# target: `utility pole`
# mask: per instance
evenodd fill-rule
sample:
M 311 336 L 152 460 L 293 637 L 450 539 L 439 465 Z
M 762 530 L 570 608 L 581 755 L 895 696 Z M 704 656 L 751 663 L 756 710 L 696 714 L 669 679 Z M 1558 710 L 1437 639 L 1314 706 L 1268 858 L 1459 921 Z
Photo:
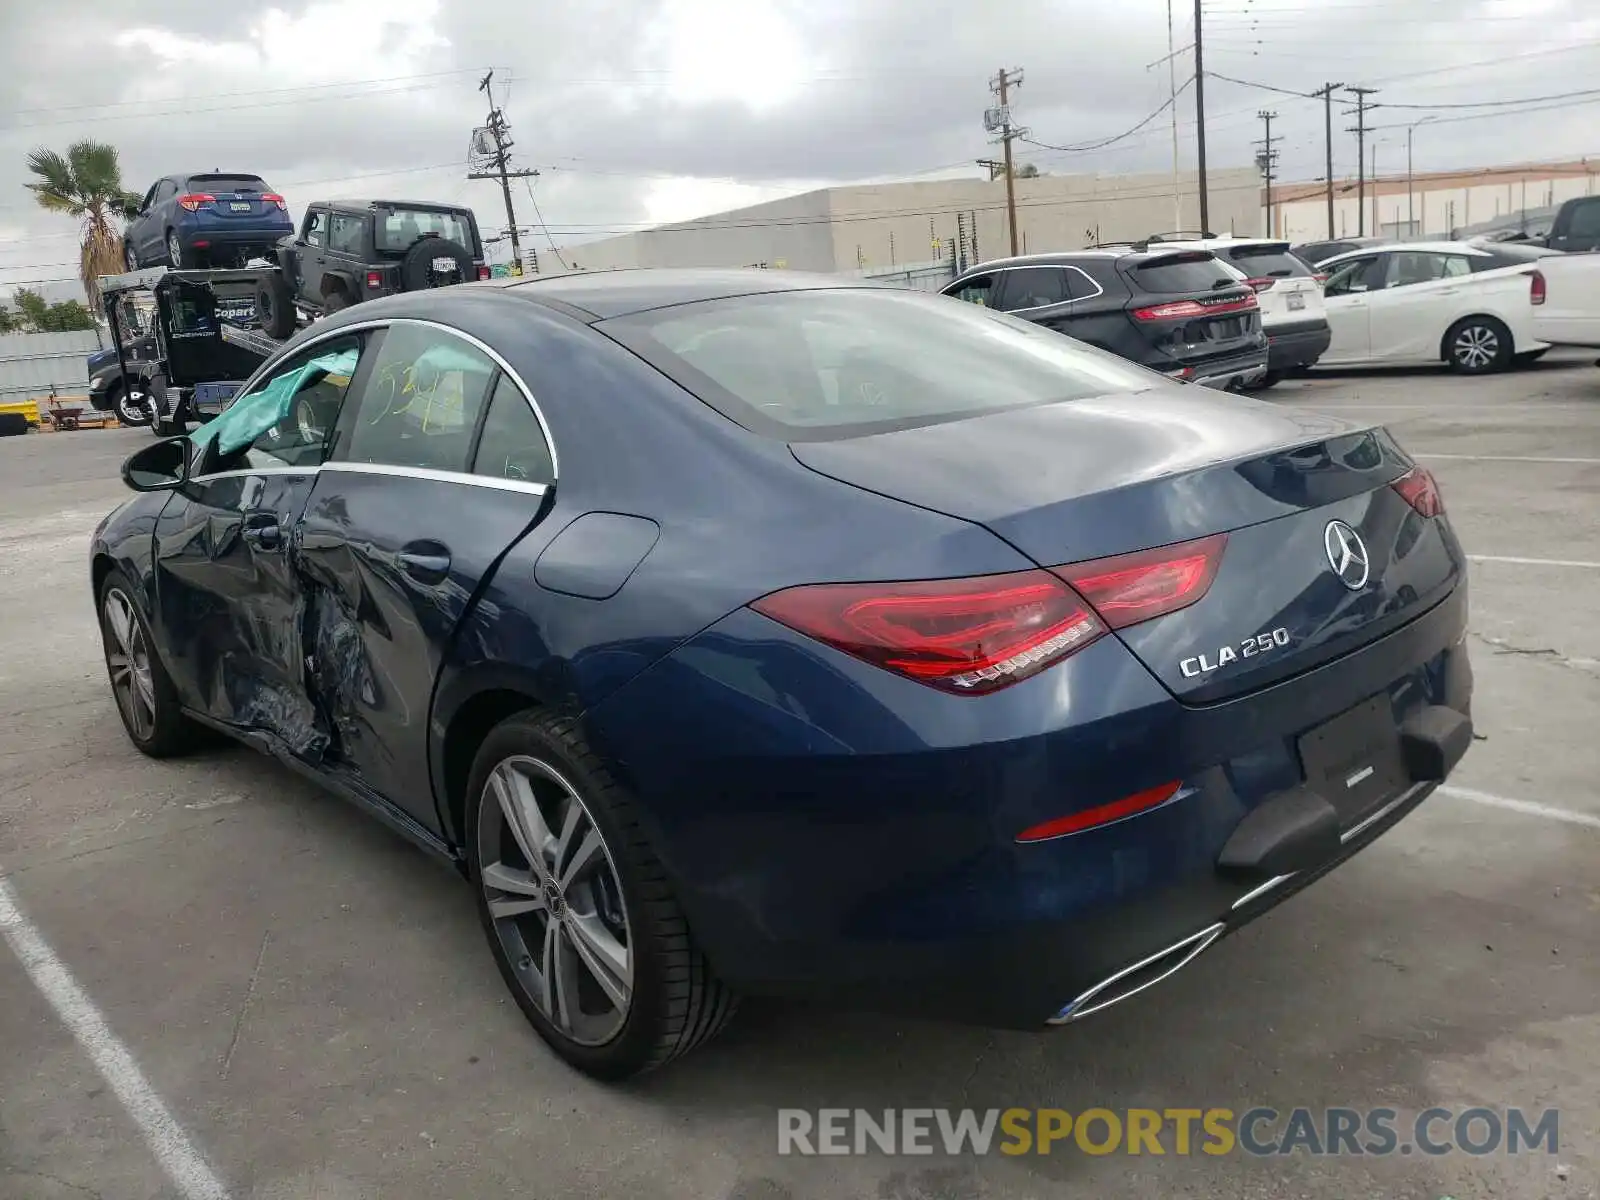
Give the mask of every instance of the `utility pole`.
M 1197 181 L 1200 225 L 1203 233 L 1210 232 L 1208 196 L 1204 90 L 1205 72 L 1203 58 L 1202 0 L 1194 0 L 1194 28 L 1195 80 L 1197 127 Z
M 1314 96 L 1320 95 L 1324 99 L 1325 109 L 1326 201 L 1327 211 L 1327 236 L 1331 241 L 1335 236 L 1335 189 L 1333 167 L 1332 111 L 1331 100 L 1333 91 L 1344 86 L 1342 82 L 1328 82 L 1317 91 L 1310 94 Z
M 1003 164 L 1006 187 L 1010 252 L 1013 257 L 1019 253 L 1015 195 L 1015 176 L 1013 160 L 1012 141 L 1026 131 L 1012 124 L 1009 106 L 1009 93 L 1011 88 L 1020 87 L 1024 79 L 1021 68 L 1009 69 L 1002 68 L 990 82 L 991 91 L 998 96 L 999 106 L 985 113 L 985 127 L 991 133 L 999 130 L 1003 153 Z
M 1005 163 L 1000 161 L 985 159 L 976 160 L 976 164 L 989 170 L 989 181 L 992 182 L 1000 178 L 1005 170 Z
M 466 177 L 470 180 L 497 179 L 502 189 L 512 250 L 512 273 L 519 276 L 523 273 L 521 249 L 510 184 L 511 178 L 531 178 L 540 175 L 536 169 L 509 170 L 509 152 L 513 144 L 502 110 L 495 106 L 491 89 L 492 69 L 482 78 L 478 89 L 487 95 L 491 106 L 486 125 L 475 131 L 471 148 L 479 161 Z
M 1347 132 L 1356 132 L 1358 145 L 1358 237 L 1365 234 L 1365 179 L 1366 175 L 1365 156 L 1365 116 L 1369 105 L 1365 97 L 1375 93 L 1377 89 L 1353 86 L 1342 89 L 1356 97 L 1356 108 L 1345 112 L 1353 111 L 1358 119 L 1355 127 L 1347 127 Z
M 1180 157 L 1176 97 L 1176 53 L 1174 42 L 1173 0 L 1167 0 L 1166 8 L 1168 41 L 1169 111 L 1171 131 L 1173 174 L 1174 230 L 1183 229 L 1180 178 Z
M 1265 236 L 1272 237 L 1274 233 L 1273 222 L 1273 199 L 1272 190 L 1275 163 L 1279 154 L 1274 148 L 1274 144 L 1282 140 L 1281 136 L 1275 138 L 1272 134 L 1272 122 L 1278 114 L 1268 110 L 1262 110 L 1257 114 L 1264 124 L 1264 140 L 1258 144 L 1263 148 L 1257 153 L 1256 162 L 1264 177 L 1266 193 L 1266 221 Z

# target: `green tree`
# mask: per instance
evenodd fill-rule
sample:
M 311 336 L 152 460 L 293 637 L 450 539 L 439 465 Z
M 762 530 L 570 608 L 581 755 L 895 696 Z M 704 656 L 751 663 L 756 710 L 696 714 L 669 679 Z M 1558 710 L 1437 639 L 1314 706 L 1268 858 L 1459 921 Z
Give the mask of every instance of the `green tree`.
M 17 307 L 20 323 L 31 330 L 38 332 L 44 332 L 49 318 L 49 304 L 40 293 L 26 288 L 19 288 L 14 295 L 14 301 Z
M 18 331 L 18 318 L 4 303 L 0 303 L 0 335 Z
M 95 329 L 95 322 L 88 309 L 80 301 L 71 300 L 51 304 L 45 317 L 50 332 L 64 332 Z
M 28 153 L 27 168 L 38 180 L 28 184 L 41 208 L 81 219 L 80 276 L 92 311 L 99 312 L 100 300 L 97 276 L 122 272 L 125 265 L 120 225 L 136 210 L 142 198 L 123 189 L 117 150 L 108 144 L 87 140 L 72 143 L 65 155 L 40 147 Z
M 1021 179 L 1026 179 L 1039 178 L 1042 174 L 1038 168 L 1032 163 L 1024 163 L 1015 171 L 1015 177 Z

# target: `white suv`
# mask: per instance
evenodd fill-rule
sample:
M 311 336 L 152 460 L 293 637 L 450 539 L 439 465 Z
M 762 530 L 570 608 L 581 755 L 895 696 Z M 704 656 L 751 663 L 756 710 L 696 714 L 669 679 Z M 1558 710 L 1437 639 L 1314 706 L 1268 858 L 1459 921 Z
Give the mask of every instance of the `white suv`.
M 1329 347 L 1331 336 L 1321 283 L 1313 269 L 1290 252 L 1289 241 L 1232 237 L 1221 237 L 1185 242 L 1161 240 L 1161 248 L 1210 250 L 1223 264 L 1251 283 L 1257 294 L 1263 329 L 1269 341 L 1268 372 L 1254 387 L 1271 387 L 1287 374 L 1311 368 Z

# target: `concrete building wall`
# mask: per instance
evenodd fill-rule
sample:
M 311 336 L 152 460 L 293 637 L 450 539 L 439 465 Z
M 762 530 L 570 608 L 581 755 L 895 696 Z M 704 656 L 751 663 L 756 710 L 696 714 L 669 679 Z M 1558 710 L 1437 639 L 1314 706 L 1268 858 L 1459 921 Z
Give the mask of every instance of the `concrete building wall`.
M 1447 237 L 1451 230 L 1476 225 L 1513 213 L 1558 204 L 1569 198 L 1596 194 L 1600 162 L 1537 164 L 1515 168 L 1493 168 L 1475 172 L 1435 173 L 1414 176 L 1409 186 L 1405 176 L 1383 176 L 1366 184 L 1364 231 L 1369 235 Z M 1303 183 L 1276 190 L 1276 225 L 1281 236 L 1297 242 L 1325 238 L 1328 224 L 1325 186 Z M 1335 189 L 1334 227 L 1336 236 L 1354 236 L 1362 222 L 1355 180 L 1339 180 Z
M 563 258 L 577 270 L 667 266 L 746 266 L 755 264 L 822 272 L 873 272 L 950 256 L 959 231 L 965 240 L 964 257 L 993 258 L 1009 254 L 1004 181 L 967 179 L 857 186 L 822 190 L 690 221 L 562 248 Z M 1098 240 L 1129 239 L 1164 230 L 1199 227 L 1196 181 L 1191 172 L 1177 180 L 1181 214 L 1175 211 L 1172 175 L 1114 176 L 1051 176 L 1016 180 L 1019 251 L 1032 252 L 1081 248 Z M 1262 220 L 1259 176 L 1249 168 L 1213 171 L 1208 179 L 1211 226 L 1216 232 L 1258 233 Z

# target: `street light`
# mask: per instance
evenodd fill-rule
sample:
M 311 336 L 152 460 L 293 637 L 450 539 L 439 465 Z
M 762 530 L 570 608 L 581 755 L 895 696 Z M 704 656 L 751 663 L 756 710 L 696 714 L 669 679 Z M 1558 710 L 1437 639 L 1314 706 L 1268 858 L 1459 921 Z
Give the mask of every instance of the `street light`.
M 1415 215 L 1412 155 L 1413 133 L 1417 127 L 1438 119 L 1432 115 L 1421 118 L 1407 127 L 1407 171 L 1408 193 L 1408 224 L 1412 236 L 1416 236 L 1419 232 L 1416 227 Z

